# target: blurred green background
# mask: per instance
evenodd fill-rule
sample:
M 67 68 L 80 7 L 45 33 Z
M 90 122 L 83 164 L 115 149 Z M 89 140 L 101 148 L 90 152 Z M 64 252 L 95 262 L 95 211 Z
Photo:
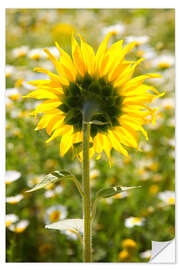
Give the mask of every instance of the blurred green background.
M 133 186 L 143 186 L 139 189 L 130 191 L 122 195 L 100 201 L 98 205 L 96 219 L 93 226 L 93 262 L 144 262 L 150 260 L 151 240 L 160 241 L 167 241 L 174 238 L 175 231 L 174 224 L 174 173 L 175 145 L 174 130 L 175 126 L 174 113 L 174 51 L 175 13 L 173 9 L 96 9 L 92 10 L 84 9 L 6 9 L 6 97 L 6 146 L 7 218 L 6 222 L 7 232 L 7 262 L 82 262 L 82 251 L 80 241 L 71 232 L 63 233 L 59 231 L 45 229 L 45 225 L 63 218 L 82 218 L 81 199 L 74 185 L 69 182 L 61 182 L 46 189 L 30 193 L 24 193 L 42 178 L 46 174 L 54 170 L 69 169 L 81 182 L 81 165 L 77 159 L 72 160 L 72 153 L 66 154 L 64 158 L 59 158 L 59 151 L 58 140 L 46 145 L 45 141 L 49 136 L 43 131 L 35 131 L 36 121 L 29 114 L 37 104 L 37 101 L 21 98 L 32 89 L 25 82 L 42 78 L 43 75 L 33 73 L 33 67 L 53 68 L 50 62 L 45 56 L 42 49 L 48 46 L 56 56 L 57 52 L 54 46 L 54 41 L 58 41 L 65 50 L 71 53 L 71 35 L 81 33 L 88 42 L 96 49 L 106 34 L 110 31 L 114 31 L 112 42 L 123 39 L 127 43 L 136 39 L 138 43 L 128 59 L 147 58 L 137 70 L 136 74 L 143 74 L 147 72 L 154 72 L 162 74 L 162 78 L 149 80 L 149 84 L 156 86 L 158 90 L 167 92 L 165 96 L 154 101 L 156 107 L 160 107 L 157 116 L 157 123 L 153 127 L 150 123 L 146 126 L 149 136 L 149 142 L 140 136 L 139 140 L 142 153 L 129 149 L 130 158 L 124 158 L 120 153 L 112 152 L 112 168 L 110 168 L 105 156 L 100 160 L 91 162 L 91 176 L 92 198 L 99 189 L 116 185 Z M 15 181 L 15 171 L 20 172 L 19 179 Z M 8 214 L 13 214 L 17 218 L 9 218 Z M 128 223 L 128 217 L 133 217 Z

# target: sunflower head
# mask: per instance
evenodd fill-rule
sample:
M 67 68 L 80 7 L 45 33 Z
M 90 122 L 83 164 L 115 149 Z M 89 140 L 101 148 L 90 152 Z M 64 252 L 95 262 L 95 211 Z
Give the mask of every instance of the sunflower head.
M 104 150 L 109 160 L 112 147 L 124 155 L 129 156 L 126 147 L 132 147 L 138 149 L 138 132 L 141 131 L 148 140 L 147 133 L 142 126 L 151 120 L 155 124 L 155 113 L 157 109 L 151 109 L 148 104 L 161 95 L 155 88 L 144 83 L 145 79 L 160 77 L 158 74 L 150 73 L 134 77 L 133 76 L 136 66 L 140 64 L 144 59 L 140 59 L 137 61 L 127 61 L 125 58 L 127 53 L 131 51 L 137 42 L 132 42 L 124 47 L 122 40 L 116 42 L 108 47 L 109 40 L 113 33 L 109 33 L 102 42 L 95 55 L 93 48 L 80 36 L 80 45 L 72 35 L 72 58 L 56 43 L 60 56 L 59 60 L 54 57 L 48 49 L 44 50 L 54 65 L 56 70 L 56 74 L 43 68 L 35 68 L 35 71 L 44 73 L 49 76 L 49 80 L 41 80 L 28 82 L 37 88 L 37 89 L 25 96 L 31 98 L 42 99 L 46 100 L 38 105 L 33 113 L 34 115 L 41 114 L 41 118 L 35 130 L 46 128 L 47 133 L 52 136 L 46 141 L 48 142 L 60 136 L 61 137 L 60 148 L 60 153 L 62 157 L 71 147 L 80 159 L 82 155 L 82 121 L 87 121 L 91 123 L 90 144 L 90 154 L 91 158 L 96 152 L 98 159 Z

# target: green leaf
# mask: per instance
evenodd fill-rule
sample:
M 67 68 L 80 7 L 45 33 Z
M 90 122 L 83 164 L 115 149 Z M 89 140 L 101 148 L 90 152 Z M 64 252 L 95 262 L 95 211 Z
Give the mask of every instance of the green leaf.
M 100 198 L 106 198 L 111 197 L 124 191 L 130 190 L 131 189 L 140 188 L 140 186 L 131 187 L 115 186 L 116 187 L 105 188 L 107 189 L 102 189 L 97 192 L 97 197 Z
M 45 176 L 41 182 L 36 185 L 31 189 L 25 192 L 30 192 L 38 190 L 45 187 L 46 186 L 50 184 L 55 183 L 58 181 L 66 179 L 70 179 L 74 176 L 69 172 L 64 170 L 62 171 L 55 171 Z
M 76 232 L 82 232 L 83 230 L 83 219 L 67 219 L 54 223 L 50 224 L 45 226 L 45 228 L 49 229 L 62 230 L 62 231 L 66 230 L 70 230 Z

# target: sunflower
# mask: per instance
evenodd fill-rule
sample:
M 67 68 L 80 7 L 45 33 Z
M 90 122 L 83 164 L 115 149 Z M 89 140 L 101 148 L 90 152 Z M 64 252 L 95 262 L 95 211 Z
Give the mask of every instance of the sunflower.
M 28 98 L 34 98 L 39 100 L 44 99 L 44 101 L 36 107 L 32 114 L 34 115 L 41 114 L 41 118 L 37 125 L 36 130 L 46 129 L 47 133 L 50 137 L 47 141 L 47 143 L 60 136 L 60 156 L 63 156 L 71 148 L 77 157 L 82 158 L 82 143 L 83 139 L 82 128 L 82 112 L 85 104 L 89 102 L 94 104 L 95 112 L 90 120 L 91 122 L 90 141 L 89 145 L 90 149 L 90 159 L 95 153 L 98 160 L 104 150 L 110 162 L 111 149 L 113 148 L 128 157 L 127 147 L 131 147 L 139 150 L 138 143 L 138 133 L 142 132 L 148 141 L 148 134 L 142 126 L 151 120 L 155 124 L 155 113 L 157 109 L 151 109 L 148 105 L 156 98 L 162 95 L 155 88 L 144 83 L 146 79 L 161 77 L 158 74 L 150 73 L 143 75 L 132 77 L 136 67 L 145 59 L 143 58 L 133 62 L 125 59 L 126 54 L 130 52 L 136 44 L 135 41 L 123 47 L 123 40 L 118 41 L 108 47 L 108 42 L 113 33 L 108 33 L 95 54 L 93 48 L 79 35 L 81 45 L 72 35 L 72 57 L 67 54 L 56 41 L 57 48 L 60 54 L 60 60 L 56 59 L 48 49 L 43 49 L 54 65 L 56 70 L 57 74 L 43 68 L 36 67 L 34 71 L 45 73 L 50 78 L 47 80 L 35 80 L 28 83 L 36 87 L 36 89 L 27 95 Z

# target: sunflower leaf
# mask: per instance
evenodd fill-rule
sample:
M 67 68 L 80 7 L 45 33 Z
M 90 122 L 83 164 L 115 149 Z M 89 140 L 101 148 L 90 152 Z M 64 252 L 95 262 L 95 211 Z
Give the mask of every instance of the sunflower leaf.
M 116 187 L 105 188 L 107 189 L 102 189 L 97 192 L 97 197 L 100 198 L 106 198 L 111 197 L 124 191 L 130 190 L 131 189 L 140 188 L 140 186 L 131 187 L 115 186 Z
M 74 232 L 82 232 L 83 230 L 83 219 L 64 219 L 66 220 L 59 221 L 45 226 L 45 228 L 49 229 L 53 229 L 62 231 L 66 230 L 70 230 Z
M 25 192 L 30 192 L 38 190 L 45 187 L 46 186 L 50 184 L 55 183 L 58 181 L 66 179 L 70 179 L 74 176 L 69 172 L 64 170 L 62 171 L 55 171 L 45 176 L 41 182 L 37 184 L 31 189 Z

